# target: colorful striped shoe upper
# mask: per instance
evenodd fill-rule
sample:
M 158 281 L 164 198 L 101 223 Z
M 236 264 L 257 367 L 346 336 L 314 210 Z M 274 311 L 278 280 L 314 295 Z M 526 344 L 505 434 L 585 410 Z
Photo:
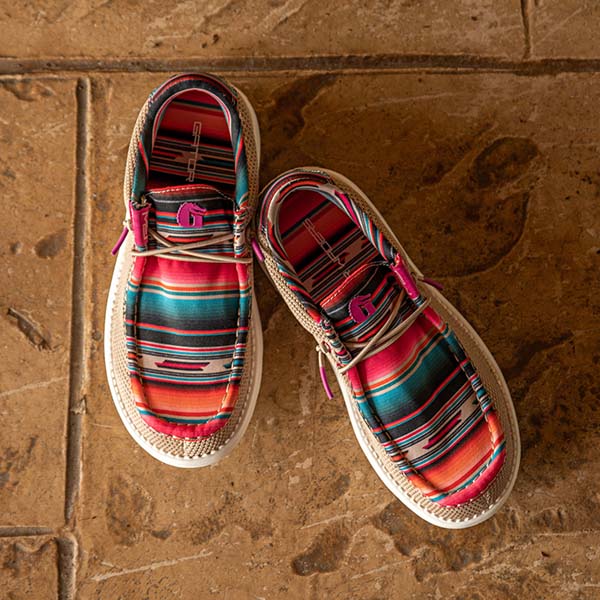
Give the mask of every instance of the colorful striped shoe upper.
M 218 79 L 206 76 L 186 75 L 171 79 L 152 94 L 137 147 L 129 203 L 129 227 L 135 239 L 134 259 L 127 286 L 125 308 L 127 361 L 135 404 L 144 422 L 157 432 L 179 438 L 208 438 L 226 425 L 238 401 L 247 348 L 251 302 L 251 258 L 246 241 L 245 232 L 250 214 L 248 203 L 248 177 L 243 132 L 232 89 Z
M 303 312 L 295 311 L 319 340 L 318 351 L 331 357 L 339 374 L 347 376 L 353 397 L 368 428 L 394 464 L 426 498 L 442 506 L 453 507 L 468 503 L 481 495 L 494 480 L 506 459 L 504 433 L 490 397 L 455 333 L 432 306 L 395 246 L 375 225 L 367 209 L 344 192 L 325 173 L 295 170 L 277 179 L 263 193 L 259 224 L 261 245 L 274 264 L 278 275 L 276 284 L 292 290 Z

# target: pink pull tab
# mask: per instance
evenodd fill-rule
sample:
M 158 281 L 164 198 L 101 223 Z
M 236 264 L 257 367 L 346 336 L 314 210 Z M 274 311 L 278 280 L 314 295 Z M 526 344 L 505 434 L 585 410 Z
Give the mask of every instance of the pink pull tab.
M 260 247 L 256 239 L 257 238 L 252 238 L 251 242 L 252 248 L 257 258 L 260 262 L 264 262 L 265 258 L 261 248 Z
M 401 257 L 399 255 L 397 258 L 398 263 L 391 268 L 397 276 L 408 295 L 411 300 L 417 299 L 420 295 L 419 291 L 414 281 Z
M 140 248 L 146 248 L 148 240 L 148 223 L 150 208 L 150 204 L 144 204 L 141 208 L 137 209 L 132 206 L 131 209 L 131 223 L 134 236 L 135 245 Z
M 127 226 L 125 225 L 123 229 L 117 242 L 111 251 L 111 253 L 114 257 L 118 252 L 119 250 L 126 238 L 128 234 L 129 230 Z

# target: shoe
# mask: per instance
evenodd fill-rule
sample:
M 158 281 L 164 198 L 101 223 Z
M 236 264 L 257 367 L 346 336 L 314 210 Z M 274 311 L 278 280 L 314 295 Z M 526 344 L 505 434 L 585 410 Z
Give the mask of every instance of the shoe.
M 258 254 L 268 275 L 298 320 L 316 339 L 321 376 L 328 396 L 332 397 L 323 361 L 326 356 L 336 376 L 358 441 L 375 471 L 395 496 L 426 521 L 444 528 L 463 528 L 482 522 L 497 511 L 509 495 L 517 475 L 520 453 L 519 432 L 511 397 L 500 369 L 475 331 L 440 292 L 437 285 L 416 268 L 381 215 L 361 190 L 342 175 L 318 167 L 291 170 L 273 180 L 261 194 L 257 228 Z
M 117 411 L 134 440 L 153 457 L 175 467 L 200 467 L 216 463 L 235 447 L 249 424 L 259 390 L 262 364 L 262 340 L 260 320 L 253 292 L 252 254 L 247 233 L 257 200 L 260 141 L 258 122 L 248 99 L 231 84 L 209 74 L 186 74 L 171 78 L 152 93 L 139 114 L 130 143 L 124 184 L 125 228 L 112 254 L 118 253 L 108 299 L 105 327 L 105 360 L 109 384 Z

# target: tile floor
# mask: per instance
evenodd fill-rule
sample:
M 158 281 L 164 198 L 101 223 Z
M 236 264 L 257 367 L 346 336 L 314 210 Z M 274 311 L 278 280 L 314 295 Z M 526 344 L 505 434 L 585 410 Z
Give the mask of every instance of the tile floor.
M 48 2 L 46 7 L 0 0 L 0 202 L 5 215 L 0 243 L 0 587 L 6 600 L 29 599 L 334 599 L 381 600 L 385 598 L 475 600 L 559 598 L 589 600 L 600 598 L 600 158 L 600 35 L 600 7 L 595 1 L 506 0 L 446 3 L 440 0 L 317 2 L 311 0 L 178 2 Z M 218 467 L 189 473 L 156 463 L 131 441 L 113 407 L 104 374 L 102 347 L 105 297 L 113 263 L 109 250 L 120 230 L 122 170 L 132 123 L 149 90 L 172 73 L 186 70 L 213 70 L 243 88 L 257 108 L 263 136 L 263 183 L 292 165 L 323 164 L 349 175 L 369 194 L 426 274 L 438 279 L 495 353 L 513 392 L 524 442 L 522 469 L 510 502 L 494 519 L 469 531 L 449 532 L 428 526 L 393 499 L 370 469 L 353 436 L 340 396 L 329 402 L 320 386 L 312 344 L 259 271 L 256 282 L 265 336 L 265 367 L 258 407 L 242 444 Z

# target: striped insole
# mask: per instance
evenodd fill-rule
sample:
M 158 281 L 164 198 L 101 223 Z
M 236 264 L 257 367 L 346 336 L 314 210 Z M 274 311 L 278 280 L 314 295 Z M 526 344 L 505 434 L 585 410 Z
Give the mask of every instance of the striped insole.
M 318 192 L 310 190 L 297 190 L 282 202 L 279 215 L 280 234 L 284 250 L 295 271 L 314 302 L 332 321 L 342 339 L 349 341 L 364 341 L 373 335 L 385 322 L 398 291 L 398 284 L 388 265 L 355 223 L 334 204 Z M 369 317 L 357 322 L 351 315 L 356 313 L 350 304 L 357 299 L 369 307 Z M 412 308 L 408 302 L 400 312 L 399 318 L 405 316 Z
M 161 115 L 150 159 L 150 172 L 148 188 L 152 188 L 199 183 L 209 184 L 229 195 L 233 194 L 235 183 L 234 157 L 230 135 L 225 115 L 218 103 L 213 97 L 201 90 L 190 90 L 174 98 L 166 107 Z
M 297 274 L 316 303 L 321 303 L 358 269 L 364 264 L 380 262 L 378 253 L 356 225 L 338 208 L 319 193 L 309 190 L 298 190 L 285 200 L 281 207 L 279 216 L 280 232 L 284 249 Z

